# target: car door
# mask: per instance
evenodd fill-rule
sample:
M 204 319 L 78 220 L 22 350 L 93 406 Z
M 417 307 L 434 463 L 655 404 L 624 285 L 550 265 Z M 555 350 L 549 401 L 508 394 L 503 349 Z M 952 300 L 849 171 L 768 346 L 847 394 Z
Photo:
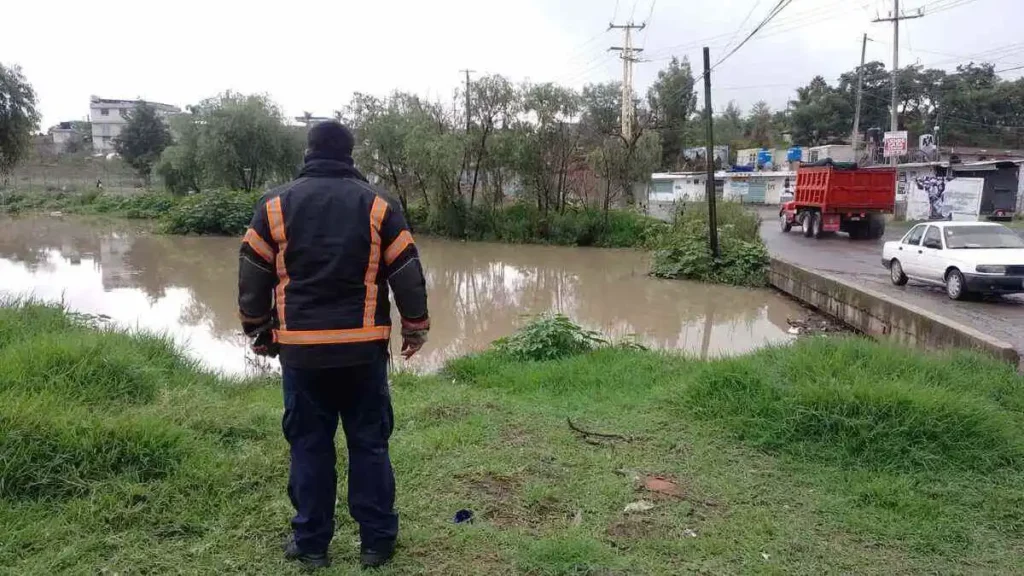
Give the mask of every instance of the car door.
M 945 254 L 943 248 L 942 232 L 939 226 L 929 225 L 925 233 L 919 249 L 918 265 L 921 279 L 933 282 L 944 282 Z
M 905 275 L 916 277 L 920 275 L 919 263 L 921 254 L 919 254 L 921 241 L 928 225 L 924 224 L 919 224 L 911 229 L 903 238 L 897 248 L 894 256 L 899 260 Z

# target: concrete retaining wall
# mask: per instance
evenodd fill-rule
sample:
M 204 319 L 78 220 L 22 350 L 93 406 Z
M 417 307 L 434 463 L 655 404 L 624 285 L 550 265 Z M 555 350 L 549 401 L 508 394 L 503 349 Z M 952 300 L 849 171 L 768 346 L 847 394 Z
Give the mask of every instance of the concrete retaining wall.
M 826 273 L 806 268 L 773 258 L 770 269 L 770 283 L 775 287 L 870 336 L 891 338 L 901 343 L 926 349 L 965 348 L 975 349 L 991 354 L 1016 366 L 1021 362 L 1018 352 L 1009 344 L 988 336 L 974 329 L 886 295 Z

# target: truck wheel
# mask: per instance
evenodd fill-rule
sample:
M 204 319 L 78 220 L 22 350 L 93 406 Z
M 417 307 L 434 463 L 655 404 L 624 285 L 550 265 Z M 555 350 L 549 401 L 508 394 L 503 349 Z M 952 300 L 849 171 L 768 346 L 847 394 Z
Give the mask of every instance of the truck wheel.
M 885 230 L 885 221 L 883 217 L 879 215 L 871 215 L 867 223 L 867 230 L 866 237 L 873 240 L 881 238 L 884 234 Z
M 792 223 L 787 219 L 786 213 L 780 213 L 780 226 L 782 233 L 789 233 L 792 227 Z
M 811 224 L 813 238 L 820 239 L 825 235 L 823 231 L 823 219 L 820 213 L 814 212 L 811 217 Z
M 907 284 L 908 279 L 903 271 L 901 263 L 898 259 L 893 259 L 890 264 L 890 274 L 892 283 L 897 286 L 903 286 Z
M 865 238 L 867 229 L 866 222 L 862 221 L 850 221 L 846 223 L 848 233 L 851 240 L 860 240 Z
M 968 294 L 964 277 L 958 269 L 954 268 L 946 274 L 946 290 L 948 297 L 954 300 L 962 300 L 966 298 Z
M 802 230 L 804 237 L 808 237 L 808 238 L 812 236 L 812 229 L 813 217 L 815 213 L 811 212 L 804 212 L 802 218 Z

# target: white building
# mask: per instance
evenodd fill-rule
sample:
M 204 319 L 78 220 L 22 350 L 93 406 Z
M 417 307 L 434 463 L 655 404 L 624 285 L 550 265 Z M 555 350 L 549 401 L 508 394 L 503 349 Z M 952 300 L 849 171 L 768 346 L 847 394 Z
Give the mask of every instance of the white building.
M 120 133 L 127 121 L 129 115 L 141 101 L 137 100 L 104 99 L 97 96 L 90 96 L 90 117 L 92 124 L 92 139 L 94 152 L 106 154 L 114 151 L 113 141 Z M 171 105 L 145 101 L 149 105 L 153 107 L 162 118 L 181 113 L 181 109 Z
M 678 204 L 684 204 L 688 202 L 703 202 L 706 198 L 706 192 L 707 172 L 686 172 L 656 173 L 652 174 L 648 191 L 646 208 L 648 215 L 664 220 L 671 220 Z M 724 172 L 715 172 L 715 184 L 718 197 L 722 195 L 722 176 Z
M 834 145 L 826 145 L 811 147 L 807 149 L 804 155 L 804 161 L 811 163 L 822 161 L 829 158 L 836 162 L 856 162 L 856 156 L 851 145 L 839 144 Z
M 725 200 L 738 202 L 746 204 L 771 205 L 778 205 L 787 193 L 791 195 L 796 183 L 796 173 L 792 171 L 761 171 L 759 172 L 729 172 L 723 174 L 724 187 L 723 196 Z

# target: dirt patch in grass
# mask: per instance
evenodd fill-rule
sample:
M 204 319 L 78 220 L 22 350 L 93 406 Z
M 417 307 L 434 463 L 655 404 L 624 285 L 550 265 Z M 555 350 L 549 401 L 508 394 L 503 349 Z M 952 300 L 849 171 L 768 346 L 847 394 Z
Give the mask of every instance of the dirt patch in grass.
M 529 433 L 523 428 L 517 425 L 513 424 L 503 427 L 500 436 L 501 442 L 506 445 L 509 446 L 519 447 L 527 445 L 531 439 Z

